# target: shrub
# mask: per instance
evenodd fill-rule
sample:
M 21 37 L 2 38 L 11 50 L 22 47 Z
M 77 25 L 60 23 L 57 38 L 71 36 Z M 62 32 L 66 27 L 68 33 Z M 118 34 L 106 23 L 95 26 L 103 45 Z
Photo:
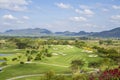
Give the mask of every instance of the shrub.
M 46 80 L 54 80 L 52 79 L 55 75 L 55 72 L 53 71 L 47 71 L 49 72 L 45 73 L 45 76 Z
M 23 60 L 22 62 L 21 60 L 20 64 L 24 64 Z
M 12 62 L 13 61 L 17 60 L 17 58 L 12 58 Z
M 45 55 L 48 57 L 52 57 L 52 54 L 48 53 Z

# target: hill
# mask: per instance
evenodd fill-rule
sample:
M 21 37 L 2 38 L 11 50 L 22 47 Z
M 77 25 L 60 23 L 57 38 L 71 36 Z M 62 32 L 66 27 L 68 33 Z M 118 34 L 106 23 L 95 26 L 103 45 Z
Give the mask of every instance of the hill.
M 13 30 L 8 30 L 2 33 L 0 33 L 0 35 L 15 36 L 85 36 L 90 37 L 88 36 L 97 37 L 109 37 L 116 38 L 120 38 L 120 27 L 116 28 L 115 28 L 111 30 L 99 32 L 84 32 L 86 31 L 74 32 L 67 31 L 61 32 L 57 32 L 53 33 L 52 31 L 45 29 L 38 28 L 30 29 L 32 28 L 27 29 L 23 29 Z
M 24 29 L 12 30 L 8 30 L 1 34 L 5 35 L 9 35 L 14 36 L 14 35 L 21 36 L 36 36 L 43 35 L 52 34 L 52 32 L 46 29 L 42 29 L 38 28 L 33 29 L 29 28 L 30 29 Z
M 111 30 L 99 32 L 97 33 L 95 33 L 91 36 L 98 37 L 109 37 L 120 38 L 120 27 L 116 28 L 115 28 Z

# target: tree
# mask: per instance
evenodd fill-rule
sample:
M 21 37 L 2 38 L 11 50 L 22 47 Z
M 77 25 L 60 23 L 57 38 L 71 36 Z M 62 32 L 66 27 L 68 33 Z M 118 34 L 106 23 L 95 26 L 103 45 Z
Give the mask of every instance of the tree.
M 28 56 L 27 59 L 27 61 L 31 61 L 32 58 L 33 60 L 32 56 Z
M 42 53 L 38 53 L 35 58 L 34 60 L 41 60 L 42 59 L 41 56 L 42 58 Z
M 112 44 L 112 40 L 106 40 L 107 45 L 111 45 Z
M 105 42 L 103 40 L 99 40 L 99 44 L 101 45 Z
M 53 80 L 54 76 L 55 76 L 55 72 L 53 71 L 49 71 L 45 73 L 45 76 L 46 80 Z
M 85 62 L 84 61 L 80 59 L 81 60 L 73 60 L 71 63 L 71 68 L 73 72 L 76 72 L 80 70 L 78 69 L 81 69 L 84 65 Z

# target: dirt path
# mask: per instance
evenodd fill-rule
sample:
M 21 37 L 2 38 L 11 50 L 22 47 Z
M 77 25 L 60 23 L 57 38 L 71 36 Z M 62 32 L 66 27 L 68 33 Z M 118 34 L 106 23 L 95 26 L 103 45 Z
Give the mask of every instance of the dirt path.
M 43 76 L 45 74 L 34 74 L 32 75 L 27 75 L 19 76 L 7 79 L 5 80 L 14 80 L 22 78 L 30 77 L 35 76 Z M 57 75 L 61 75 L 68 76 L 73 74 L 55 74 Z
M 22 78 L 30 77 L 35 76 L 43 76 L 43 74 L 35 74 L 33 75 L 27 75 L 19 76 L 7 79 L 5 80 L 14 80 Z

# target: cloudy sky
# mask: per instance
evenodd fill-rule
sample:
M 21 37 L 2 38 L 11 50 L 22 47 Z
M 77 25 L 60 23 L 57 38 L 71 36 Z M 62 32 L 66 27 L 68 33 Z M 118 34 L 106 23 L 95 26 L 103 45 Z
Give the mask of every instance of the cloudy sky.
M 112 29 L 118 27 L 120 27 L 120 0 L 0 0 L 0 32 L 2 32 L 9 29 L 15 29 L 34 28 L 45 28 L 55 32 L 58 31 L 76 31 L 74 32 L 83 31 L 94 32 Z

